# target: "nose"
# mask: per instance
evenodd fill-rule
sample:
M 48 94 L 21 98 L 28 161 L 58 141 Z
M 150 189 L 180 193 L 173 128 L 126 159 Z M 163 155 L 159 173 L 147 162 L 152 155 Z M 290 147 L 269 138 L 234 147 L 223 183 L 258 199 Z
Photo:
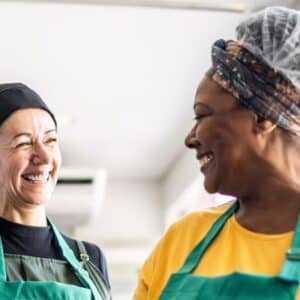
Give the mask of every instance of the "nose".
M 191 149 L 192 149 L 200 145 L 200 143 L 196 135 L 197 123 L 191 130 L 188 134 L 185 139 L 185 146 Z
M 33 164 L 38 165 L 49 164 L 51 160 L 51 156 L 49 150 L 43 143 L 36 143 L 34 146 L 34 150 L 32 155 L 32 159 L 31 160 Z

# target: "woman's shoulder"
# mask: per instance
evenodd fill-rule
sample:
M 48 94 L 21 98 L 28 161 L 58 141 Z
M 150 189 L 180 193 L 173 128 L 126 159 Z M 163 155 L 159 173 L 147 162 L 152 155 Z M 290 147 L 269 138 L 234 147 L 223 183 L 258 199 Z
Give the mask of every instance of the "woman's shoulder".
M 203 209 L 195 211 L 192 212 L 187 215 L 186 214 L 186 218 L 204 218 L 213 219 L 217 218 L 224 213 L 227 209 L 233 202 L 234 201 L 232 201 L 219 205 L 213 206 Z
M 203 238 L 217 218 L 222 215 L 231 204 L 231 202 L 221 205 L 207 208 L 191 212 L 184 216 L 179 219 L 169 226 L 159 241 L 156 249 L 160 252 L 163 248 L 163 252 L 170 248 L 171 250 L 175 244 L 177 249 L 183 247 L 189 249 L 196 243 Z
M 228 202 L 227 204 L 194 211 L 182 217 L 171 225 L 162 236 L 146 260 L 141 270 L 139 280 L 139 284 L 136 290 L 136 298 L 142 298 L 145 293 L 145 289 L 149 289 L 160 290 L 166 282 L 170 274 L 176 271 L 183 263 L 187 256 L 197 243 L 202 240 L 205 235 L 213 223 L 219 216 L 223 214 L 230 205 Z
M 89 255 L 89 259 L 97 266 L 99 266 L 99 260 L 101 260 L 104 255 L 101 249 L 95 244 L 89 242 L 83 241 L 82 241 L 85 247 L 87 254 Z M 70 236 L 63 235 L 64 238 L 68 245 L 73 251 L 76 257 L 79 258 L 80 256 L 77 240 L 69 237 Z
M 91 262 L 98 268 L 107 282 L 108 286 L 109 284 L 109 280 L 107 268 L 107 264 L 105 256 L 101 248 L 95 244 L 90 242 L 82 241 L 83 244 Z M 69 246 L 73 251 L 75 255 L 79 260 L 80 257 L 79 249 L 78 247 L 77 240 L 71 238 L 65 235 L 63 235 L 64 238 Z
M 202 225 L 209 225 L 213 222 L 225 212 L 228 207 L 232 204 L 232 202 L 228 202 L 226 203 L 221 205 L 209 207 L 204 209 L 198 210 L 193 211 L 180 218 L 180 219 L 173 223 L 170 228 L 178 229 L 179 228 L 183 226 L 198 225 L 197 227 Z

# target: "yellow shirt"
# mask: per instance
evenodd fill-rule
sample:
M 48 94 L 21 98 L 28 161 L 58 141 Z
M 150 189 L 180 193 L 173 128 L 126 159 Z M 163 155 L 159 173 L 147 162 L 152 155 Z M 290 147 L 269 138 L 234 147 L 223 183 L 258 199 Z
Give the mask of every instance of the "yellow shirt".
M 255 233 L 248 230 L 237 223 L 233 215 L 226 223 L 223 228 L 214 241 L 209 247 L 204 254 L 193 274 L 212 276 L 223 275 L 235 271 L 258 274 L 271 275 L 275 275 L 279 273 L 285 257 L 285 254 L 291 244 L 293 232 L 273 235 Z M 175 223 L 169 228 L 145 262 L 140 272 L 138 284 L 133 297 L 134 300 L 154 300 L 158 299 L 170 275 L 178 270 L 183 265 L 184 261 L 195 245 L 201 241 L 215 220 L 227 209 L 228 205 L 224 205 L 218 207 L 207 209 L 203 211 L 191 213 Z M 295 298 L 300 300 L 300 294 Z

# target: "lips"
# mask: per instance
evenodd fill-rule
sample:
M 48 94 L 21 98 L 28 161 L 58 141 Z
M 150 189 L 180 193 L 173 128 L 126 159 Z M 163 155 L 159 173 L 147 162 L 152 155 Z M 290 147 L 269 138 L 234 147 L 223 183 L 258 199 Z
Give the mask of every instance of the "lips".
M 43 184 L 47 183 L 50 177 L 50 173 L 48 172 L 44 172 L 40 173 L 27 173 L 22 175 L 22 178 L 27 181 L 31 183 L 38 184 Z
M 198 159 L 200 163 L 201 171 L 204 172 L 209 165 L 214 159 L 214 155 L 213 152 L 205 152 L 207 153 L 197 154 L 197 159 Z

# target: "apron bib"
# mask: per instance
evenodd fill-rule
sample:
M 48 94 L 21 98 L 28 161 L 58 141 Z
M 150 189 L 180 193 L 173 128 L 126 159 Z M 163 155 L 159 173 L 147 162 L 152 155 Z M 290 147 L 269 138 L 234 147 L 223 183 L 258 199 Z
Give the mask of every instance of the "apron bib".
M 287 252 L 286 259 L 278 276 L 266 276 L 235 272 L 223 276 L 209 277 L 193 275 L 191 274 L 198 264 L 205 251 L 213 241 L 223 227 L 226 222 L 234 213 L 238 207 L 238 201 L 236 201 L 224 214 L 217 219 L 201 242 L 193 249 L 178 272 L 171 275 L 159 299 L 164 300 L 210 300 L 214 299 L 231 300 L 291 300 L 295 299 L 300 280 L 300 218 L 299 216 L 294 236 L 291 249 Z
M 103 291 L 98 291 L 89 276 L 88 272 L 84 270 L 80 262 L 78 261 L 73 252 L 69 247 L 55 226 L 48 219 L 48 223 L 53 231 L 63 256 L 72 268 L 75 275 L 83 287 L 65 283 L 61 283 L 53 281 L 7 281 L 6 269 L 2 241 L 0 236 L 0 299 L 27 300 L 104 300 L 108 299 Z

